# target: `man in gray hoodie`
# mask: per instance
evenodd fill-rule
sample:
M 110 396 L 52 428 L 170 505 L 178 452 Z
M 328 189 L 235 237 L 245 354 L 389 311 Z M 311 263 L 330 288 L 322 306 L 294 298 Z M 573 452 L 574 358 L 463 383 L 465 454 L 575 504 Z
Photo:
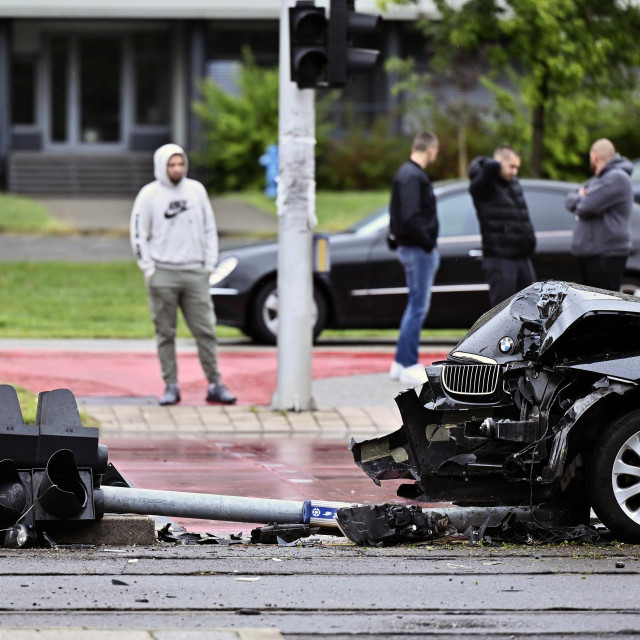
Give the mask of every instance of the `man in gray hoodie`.
M 633 191 L 630 177 L 633 167 L 629 160 L 617 154 L 610 140 L 603 138 L 593 143 L 590 152 L 590 162 L 594 175 L 580 189 L 569 194 L 565 203 L 567 209 L 575 215 L 576 223 L 573 234 L 572 253 L 576 256 L 581 282 L 589 286 L 618 291 L 622 282 L 626 260 L 631 247 L 630 230 L 630 219 L 633 202 Z
M 148 288 L 162 373 L 167 388 L 160 400 L 160 405 L 171 405 L 180 401 L 175 346 L 177 310 L 180 306 L 186 322 L 196 341 L 199 359 L 209 383 L 206 396 L 206 402 L 234 403 L 236 399 L 221 382 L 218 367 L 213 305 L 208 292 L 208 280 L 218 258 L 218 240 L 213 211 L 206 190 L 202 184 L 186 177 L 187 159 L 184 149 L 174 144 L 166 144 L 154 153 L 154 173 L 156 180 L 142 188 L 133 205 L 130 231 L 132 247 Z

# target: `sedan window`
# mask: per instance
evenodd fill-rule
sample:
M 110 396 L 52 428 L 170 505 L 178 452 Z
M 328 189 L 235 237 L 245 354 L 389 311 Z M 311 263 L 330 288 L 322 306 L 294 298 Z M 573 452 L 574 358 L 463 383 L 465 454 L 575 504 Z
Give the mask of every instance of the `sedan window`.
M 463 192 L 458 192 L 451 194 L 446 194 L 438 198 L 438 216 L 440 227 L 440 236 L 458 236 L 479 235 L 479 229 L 474 207 L 470 194 L 466 190 Z
M 566 209 L 564 204 L 567 191 L 553 191 L 525 188 L 525 196 L 534 228 L 537 231 L 567 231 L 572 230 L 574 223 L 574 216 Z

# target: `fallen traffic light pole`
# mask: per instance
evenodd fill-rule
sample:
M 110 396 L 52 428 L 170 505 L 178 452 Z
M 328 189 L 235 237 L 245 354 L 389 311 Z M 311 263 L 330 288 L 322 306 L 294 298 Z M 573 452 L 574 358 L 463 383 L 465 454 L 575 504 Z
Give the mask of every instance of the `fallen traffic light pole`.
M 319 533 L 343 534 L 356 544 L 377 546 L 430 540 L 460 534 L 476 543 L 498 540 L 517 542 L 550 542 L 564 540 L 594 541 L 598 534 L 586 525 L 557 527 L 557 514 L 551 517 L 535 507 L 447 508 L 434 509 L 398 504 L 368 505 L 310 500 L 298 501 L 140 489 L 131 486 L 109 462 L 107 447 L 98 443 L 98 429 L 82 426 L 74 395 L 65 388 L 39 394 L 35 425 L 25 425 L 14 387 L 0 384 L 0 534 L 0 546 L 18 548 L 33 545 L 55 522 L 68 524 L 72 534 L 74 522 L 100 520 L 105 513 L 150 515 L 265 524 L 270 526 L 254 530 L 256 542 L 278 537 L 283 527 L 298 537 Z
M 326 527 L 336 527 L 334 516 L 338 508 L 352 506 L 347 503 L 279 500 L 197 493 L 103 486 L 101 490 L 103 495 L 105 512 L 191 518 L 237 522 L 260 523 L 275 522 L 285 524 L 309 524 Z

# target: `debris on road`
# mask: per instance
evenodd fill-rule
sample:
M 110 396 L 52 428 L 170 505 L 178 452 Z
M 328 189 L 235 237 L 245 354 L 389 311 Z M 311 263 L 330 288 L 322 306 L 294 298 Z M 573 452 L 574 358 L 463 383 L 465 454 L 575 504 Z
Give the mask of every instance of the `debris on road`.
M 423 542 L 452 535 L 457 531 L 450 526 L 448 518 L 438 513 L 424 510 L 417 506 L 406 506 L 391 504 L 373 505 L 338 509 L 337 520 L 341 530 L 351 541 L 358 545 L 379 546 L 406 543 Z
M 264 544 L 278 544 L 281 546 L 288 543 L 292 543 L 299 539 L 315 535 L 320 531 L 320 527 L 314 527 L 304 524 L 286 524 L 272 523 L 262 527 L 256 528 L 251 531 L 251 542 L 255 544 L 257 543 Z

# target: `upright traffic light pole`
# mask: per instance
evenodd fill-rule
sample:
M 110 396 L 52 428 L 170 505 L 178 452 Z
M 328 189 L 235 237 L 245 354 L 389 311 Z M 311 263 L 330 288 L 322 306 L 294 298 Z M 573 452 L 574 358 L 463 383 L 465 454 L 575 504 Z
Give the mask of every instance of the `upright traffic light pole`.
M 312 277 L 312 230 L 316 223 L 315 204 L 315 97 L 313 89 L 301 89 L 291 80 L 289 14 L 290 0 L 282 0 L 280 24 L 279 144 L 278 217 L 278 362 L 277 389 L 272 399 L 273 408 L 284 410 L 304 411 L 314 409 L 311 391 L 312 321 L 313 284 Z

